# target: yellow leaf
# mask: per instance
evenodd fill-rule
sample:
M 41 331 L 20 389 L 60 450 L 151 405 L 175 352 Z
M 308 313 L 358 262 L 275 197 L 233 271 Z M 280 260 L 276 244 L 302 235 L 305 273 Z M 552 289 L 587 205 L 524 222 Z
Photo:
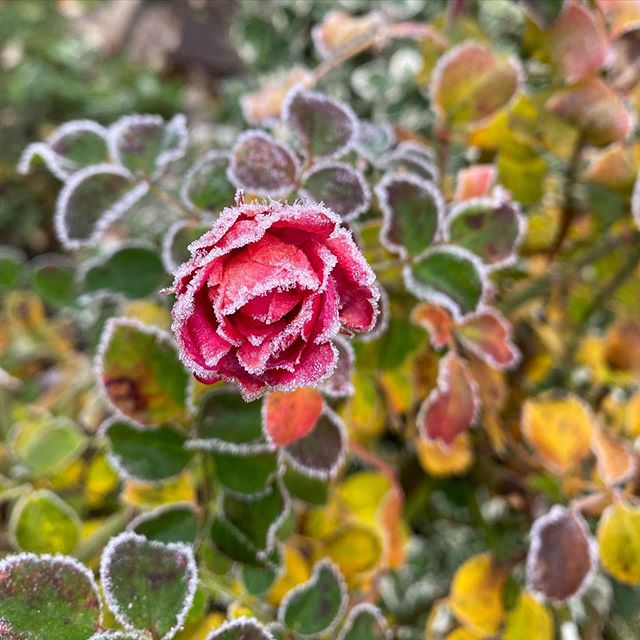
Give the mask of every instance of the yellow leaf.
M 465 562 L 456 572 L 453 578 L 450 595 L 449 605 L 458 620 L 471 631 L 478 634 L 482 637 L 491 636 L 497 632 L 502 622 L 504 616 L 503 597 L 504 574 L 495 564 L 491 554 L 485 553 L 474 556 Z
M 575 395 L 569 395 L 564 398 L 543 397 L 527 400 L 523 406 L 521 425 L 523 435 L 542 457 L 545 463 L 552 469 L 564 474 L 569 471 L 590 453 L 592 434 L 592 416 L 589 407 Z
M 125 303 L 122 309 L 122 315 L 138 320 L 145 324 L 155 326 L 164 330 L 169 330 L 171 325 L 171 316 L 167 308 L 149 300 L 136 300 Z
M 450 633 L 445 637 L 445 640 L 480 640 L 482 636 L 473 633 L 463 627 L 459 627 Z
M 158 484 L 139 481 L 130 479 L 126 482 L 121 496 L 123 501 L 129 505 L 147 508 L 152 508 L 175 502 L 196 502 L 196 492 L 193 478 L 190 473 L 184 472 L 177 477 Z
M 398 414 L 408 411 L 414 401 L 413 387 L 410 383 L 413 364 L 409 358 L 401 366 L 392 370 L 384 371 L 380 374 L 380 382 L 388 398 L 392 410 Z
M 440 441 L 429 441 L 420 437 L 416 441 L 416 447 L 418 459 L 424 470 L 432 476 L 441 477 L 460 475 L 464 474 L 470 467 L 474 459 L 469 432 L 463 432 L 457 436 L 450 447 L 443 446 Z
M 287 593 L 296 586 L 305 582 L 311 577 L 311 568 L 309 563 L 303 554 L 294 547 L 286 544 L 281 547 L 283 563 L 283 569 L 279 576 L 268 593 L 267 598 L 270 604 L 277 606 Z
M 540 602 L 527 592 L 521 592 L 515 607 L 507 613 L 503 640 L 554 640 L 554 629 L 552 616 Z
M 360 442 L 367 441 L 379 434 L 383 429 L 385 421 L 385 411 L 374 378 L 356 371 L 353 377 L 355 392 L 353 396 L 347 400 L 340 411 L 340 415 L 347 427 L 350 435 Z
M 640 583 L 640 509 L 620 502 L 612 505 L 604 512 L 599 524 L 597 534 L 601 562 L 605 569 L 619 581 L 633 585 Z
M 352 474 L 341 484 L 337 492 L 337 496 L 341 503 L 349 510 L 352 515 L 365 523 L 372 524 L 376 522 L 381 501 L 390 489 L 390 483 L 387 477 L 379 473 L 368 471 L 363 471 Z
M 632 438 L 636 438 L 640 436 L 640 391 L 634 394 L 628 401 L 625 408 L 625 419 L 624 421 L 626 433 Z
M 97 509 L 103 505 L 106 497 L 117 487 L 119 480 L 117 473 L 112 469 L 104 455 L 96 455 L 88 466 L 84 492 L 84 498 L 87 505 L 90 509 Z
M 226 617 L 221 612 L 209 613 L 195 626 L 186 627 L 175 636 L 175 640 L 206 640 L 212 632 L 220 626 L 226 621 Z
M 370 570 L 376 567 L 382 555 L 382 542 L 379 535 L 370 527 L 354 524 L 348 524 L 342 527 L 323 542 L 323 552 L 337 564 L 344 575 L 348 579 L 356 575 Z

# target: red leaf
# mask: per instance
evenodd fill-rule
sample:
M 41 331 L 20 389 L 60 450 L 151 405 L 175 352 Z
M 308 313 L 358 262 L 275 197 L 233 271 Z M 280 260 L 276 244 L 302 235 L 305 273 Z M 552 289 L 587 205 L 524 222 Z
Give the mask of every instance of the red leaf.
M 438 385 L 423 403 L 420 409 L 417 419 L 417 426 L 423 436 L 429 440 L 441 440 L 447 445 L 451 445 L 458 434 L 468 429 L 475 421 L 479 407 L 479 401 L 475 382 L 468 371 L 462 359 L 453 352 L 449 352 L 440 362 L 440 369 L 438 379 Z
M 606 34 L 594 15 L 589 9 L 582 5 L 572 1 L 568 3 L 550 30 L 550 40 L 551 50 L 556 58 L 563 72 L 567 82 L 573 83 L 585 78 L 593 72 L 599 70 L 607 63 L 610 52 Z
M 314 428 L 323 410 L 323 399 L 320 393 L 312 388 L 300 388 L 290 392 L 272 392 L 267 395 L 264 401 L 264 428 L 269 439 L 278 446 L 286 446 L 308 435 Z
M 505 369 L 513 366 L 518 362 L 520 355 L 518 350 L 511 340 L 511 327 L 506 319 L 497 311 L 493 309 L 488 309 L 467 317 L 455 330 L 456 335 L 465 346 L 490 366 L 499 369 Z

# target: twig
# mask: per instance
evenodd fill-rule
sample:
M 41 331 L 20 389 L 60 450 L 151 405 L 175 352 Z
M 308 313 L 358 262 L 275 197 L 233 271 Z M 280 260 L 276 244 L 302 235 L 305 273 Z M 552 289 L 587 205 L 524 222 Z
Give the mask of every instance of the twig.
M 581 133 L 576 140 L 570 157 L 567 166 L 563 189 L 563 205 L 560 225 L 557 233 L 548 255 L 548 260 L 552 261 L 556 254 L 560 251 L 565 240 L 568 235 L 577 210 L 574 194 L 574 190 L 583 150 L 585 145 L 585 138 Z

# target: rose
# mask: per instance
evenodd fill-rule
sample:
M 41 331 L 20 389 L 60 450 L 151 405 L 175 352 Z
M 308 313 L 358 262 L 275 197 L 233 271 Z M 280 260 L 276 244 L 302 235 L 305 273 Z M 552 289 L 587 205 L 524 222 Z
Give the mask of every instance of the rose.
M 340 218 L 321 205 L 312 202 L 290 205 L 273 202 L 240 205 L 225 209 L 209 231 L 188 247 L 193 257 L 176 270 L 174 287 L 177 298 L 173 310 L 173 329 L 185 364 L 201 382 L 210 384 L 222 380 L 236 382 L 246 400 L 256 399 L 267 389 L 288 390 L 317 383 L 330 376 L 336 365 L 337 351 L 331 340 L 342 331 L 367 332 L 375 323 L 379 293 L 374 283 L 375 277 L 348 230 L 340 225 Z

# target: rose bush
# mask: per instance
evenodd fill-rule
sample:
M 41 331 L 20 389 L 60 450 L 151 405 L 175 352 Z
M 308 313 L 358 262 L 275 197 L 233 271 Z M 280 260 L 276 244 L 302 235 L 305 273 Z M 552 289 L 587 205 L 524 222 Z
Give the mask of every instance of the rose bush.
M 314 384 L 328 377 L 336 367 L 338 351 L 331 341 L 342 331 L 365 332 L 372 328 L 377 314 L 378 289 L 374 286 L 375 276 L 339 217 L 319 204 L 308 202 L 290 205 L 273 202 L 238 204 L 224 210 L 209 232 L 190 245 L 191 259 L 177 269 L 174 286 L 177 298 L 173 311 L 173 329 L 180 347 L 183 361 L 200 381 L 211 384 L 222 379 L 237 383 L 246 399 L 255 399 L 268 388 L 284 390 Z

